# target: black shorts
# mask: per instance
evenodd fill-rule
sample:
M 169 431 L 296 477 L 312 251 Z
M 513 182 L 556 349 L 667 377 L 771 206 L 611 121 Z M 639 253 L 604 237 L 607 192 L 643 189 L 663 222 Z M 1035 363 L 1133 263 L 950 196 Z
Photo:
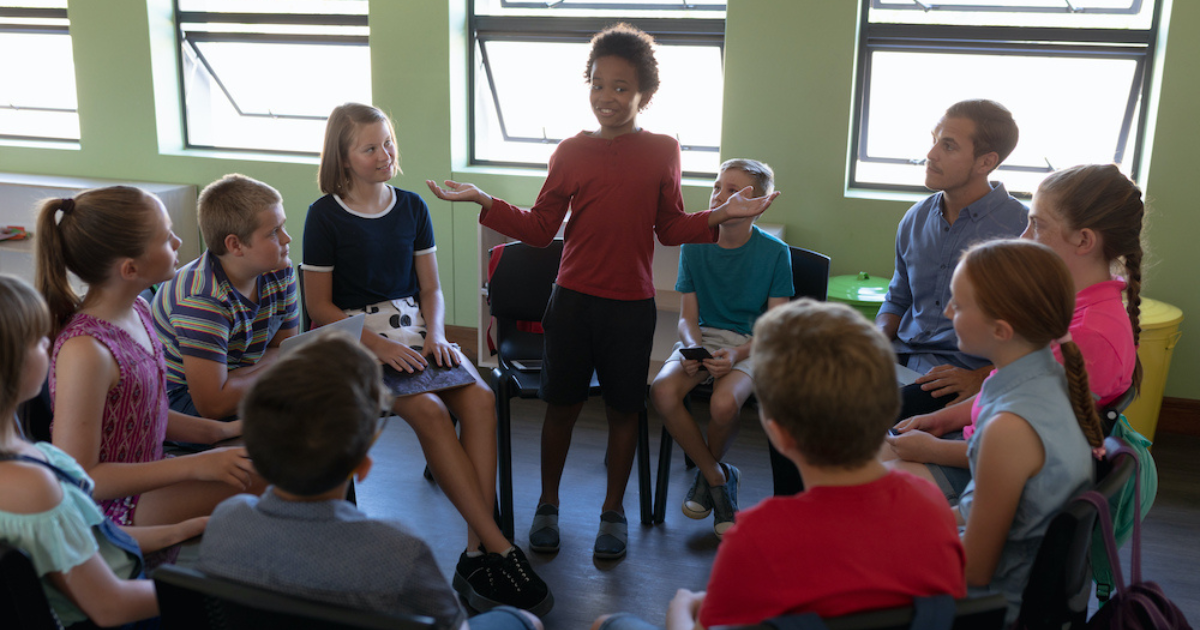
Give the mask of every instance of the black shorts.
M 593 371 L 597 374 L 606 404 L 620 412 L 635 413 L 645 409 L 647 380 L 657 314 L 654 299 L 630 301 L 601 298 L 555 286 L 542 322 L 545 335 L 539 396 L 548 403 L 560 405 L 573 405 L 587 400 Z

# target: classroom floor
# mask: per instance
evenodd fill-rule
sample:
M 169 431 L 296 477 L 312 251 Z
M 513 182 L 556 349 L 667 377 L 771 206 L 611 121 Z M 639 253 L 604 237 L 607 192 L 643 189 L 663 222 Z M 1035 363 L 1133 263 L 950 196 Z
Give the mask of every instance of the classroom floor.
M 665 522 L 657 526 L 638 525 L 636 467 L 624 501 L 630 522 L 629 552 L 625 560 L 597 561 L 591 555 L 604 489 L 604 449 L 606 430 L 601 402 L 589 401 L 579 421 L 563 482 L 563 503 L 561 511 L 562 549 L 557 555 L 529 553 L 534 568 L 550 584 L 557 603 L 544 620 L 546 630 L 583 630 L 600 614 L 622 611 L 634 612 L 655 623 L 663 623 L 665 607 L 677 588 L 704 589 L 718 543 L 711 529 L 711 519 L 697 522 L 684 516 L 678 508 L 691 479 L 677 445 L 672 460 L 670 489 Z M 1200 621 L 1200 473 L 1200 438 L 1165 433 L 1153 449 L 1160 471 L 1159 495 L 1143 529 L 1144 578 L 1158 582 L 1194 625 Z M 444 573 L 449 577 L 465 543 L 465 525 L 436 485 L 421 477 L 425 462 L 414 435 L 404 422 L 391 422 L 371 452 L 376 463 L 369 478 L 358 486 L 359 507 L 374 517 L 400 519 L 429 542 Z M 514 466 L 517 543 L 528 551 L 528 529 L 539 490 L 539 437 L 544 405 L 538 401 L 513 400 Z M 742 469 L 741 504 L 753 505 L 770 493 L 771 485 L 765 438 L 753 410 L 745 410 L 742 417 L 742 430 L 727 460 Z M 656 467 L 660 421 L 651 412 L 651 469 Z M 1128 568 L 1128 548 L 1122 551 Z M 703 417 L 704 404 L 697 411 Z

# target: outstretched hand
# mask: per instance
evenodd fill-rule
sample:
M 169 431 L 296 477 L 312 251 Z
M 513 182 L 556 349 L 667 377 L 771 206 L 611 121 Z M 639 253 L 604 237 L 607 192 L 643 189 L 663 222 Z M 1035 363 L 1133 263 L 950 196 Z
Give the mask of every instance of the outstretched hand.
M 444 181 L 445 189 L 432 180 L 426 180 L 427 185 L 434 194 L 440 199 L 453 202 L 475 202 L 486 208 L 490 208 L 492 198 L 473 184 L 448 180 Z
M 720 207 L 713 212 L 718 224 L 729 220 L 750 217 L 755 217 L 762 214 L 780 194 L 780 190 L 762 197 L 752 197 L 753 187 L 746 187 L 733 195 Z

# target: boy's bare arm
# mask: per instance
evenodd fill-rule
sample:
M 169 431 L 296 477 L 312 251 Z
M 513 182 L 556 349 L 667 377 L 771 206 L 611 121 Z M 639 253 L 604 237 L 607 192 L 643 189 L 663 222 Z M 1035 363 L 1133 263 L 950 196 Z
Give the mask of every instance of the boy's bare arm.
M 262 360 L 252 365 L 231 370 L 225 363 L 197 357 L 185 355 L 183 361 L 186 381 L 196 409 L 203 417 L 220 419 L 236 414 L 238 406 L 243 396 L 257 378 L 259 372 L 273 361 Z
M 897 338 L 898 330 L 901 321 L 901 317 L 892 313 L 884 313 L 880 312 L 877 316 L 875 321 L 878 328 L 888 340 L 893 340 Z

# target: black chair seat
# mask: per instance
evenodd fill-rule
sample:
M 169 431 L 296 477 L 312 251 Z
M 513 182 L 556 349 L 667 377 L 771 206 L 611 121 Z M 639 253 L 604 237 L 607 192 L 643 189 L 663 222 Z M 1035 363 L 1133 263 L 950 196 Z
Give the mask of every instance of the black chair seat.
M 39 579 L 30 559 L 23 551 L 4 542 L 0 542 L 0 618 L 2 627 L 11 627 L 32 630 L 59 630 L 61 626 L 51 609 Z
M 280 630 L 296 628 L 319 630 L 366 629 L 427 630 L 435 627 L 435 619 L 422 616 L 398 616 L 337 606 L 206 575 L 194 570 L 165 564 L 153 573 L 163 627 L 175 630 Z

